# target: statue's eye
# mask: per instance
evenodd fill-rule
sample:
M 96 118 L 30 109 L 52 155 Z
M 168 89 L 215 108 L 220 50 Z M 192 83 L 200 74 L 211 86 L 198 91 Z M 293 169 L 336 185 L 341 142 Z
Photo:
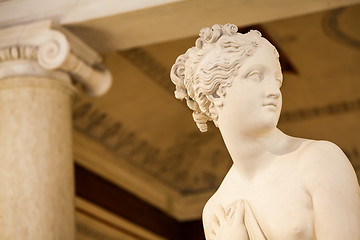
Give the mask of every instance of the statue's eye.
M 258 80 L 258 81 L 262 79 L 262 75 L 260 71 L 258 70 L 255 70 L 251 71 L 251 72 L 247 74 L 246 78 L 255 79 L 253 80 Z

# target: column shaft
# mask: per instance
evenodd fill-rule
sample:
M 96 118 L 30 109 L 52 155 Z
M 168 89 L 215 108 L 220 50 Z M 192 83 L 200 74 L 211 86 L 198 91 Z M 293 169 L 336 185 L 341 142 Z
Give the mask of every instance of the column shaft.
M 5 240 L 63 240 L 74 239 L 74 186 L 72 148 L 71 97 L 73 90 L 69 78 L 63 81 L 42 77 L 14 77 L 0 80 L 0 239 Z

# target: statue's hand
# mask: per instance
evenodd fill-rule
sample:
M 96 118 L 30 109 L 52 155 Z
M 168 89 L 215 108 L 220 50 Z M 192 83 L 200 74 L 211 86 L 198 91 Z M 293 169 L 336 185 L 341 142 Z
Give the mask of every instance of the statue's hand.
M 243 201 L 239 200 L 234 203 L 227 208 L 226 211 L 223 207 L 219 206 L 216 211 L 213 215 L 212 222 L 212 227 L 210 235 L 210 240 L 249 240 L 248 234 L 244 222 L 244 205 Z

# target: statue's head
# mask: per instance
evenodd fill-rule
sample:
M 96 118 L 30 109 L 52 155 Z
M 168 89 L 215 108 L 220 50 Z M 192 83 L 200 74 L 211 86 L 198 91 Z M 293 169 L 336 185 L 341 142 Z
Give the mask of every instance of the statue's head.
M 221 98 L 225 97 L 226 89 L 231 87 L 234 77 L 236 77 L 240 69 L 249 56 L 252 56 L 259 46 L 263 44 L 269 44 L 278 59 L 278 54 L 276 50 L 266 39 L 262 38 L 260 32 L 253 30 L 245 34 L 238 33 L 238 28 L 232 24 L 215 25 L 211 28 L 206 28 L 202 29 L 194 47 L 188 49 L 186 53 L 178 57 L 171 70 L 171 80 L 176 86 L 175 97 L 182 100 L 185 99 L 189 108 L 193 110 L 193 117 L 200 131 L 207 132 L 207 121 L 213 121 L 217 127 L 218 113 L 218 108 L 222 108 L 222 103 Z

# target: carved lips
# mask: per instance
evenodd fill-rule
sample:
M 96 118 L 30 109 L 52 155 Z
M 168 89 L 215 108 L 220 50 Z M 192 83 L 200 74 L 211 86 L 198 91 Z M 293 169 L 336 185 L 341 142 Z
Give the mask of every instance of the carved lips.
M 277 108 L 277 102 L 275 101 L 270 101 L 272 102 L 267 102 L 262 105 L 265 107 L 267 107 L 274 110 L 278 109 Z

